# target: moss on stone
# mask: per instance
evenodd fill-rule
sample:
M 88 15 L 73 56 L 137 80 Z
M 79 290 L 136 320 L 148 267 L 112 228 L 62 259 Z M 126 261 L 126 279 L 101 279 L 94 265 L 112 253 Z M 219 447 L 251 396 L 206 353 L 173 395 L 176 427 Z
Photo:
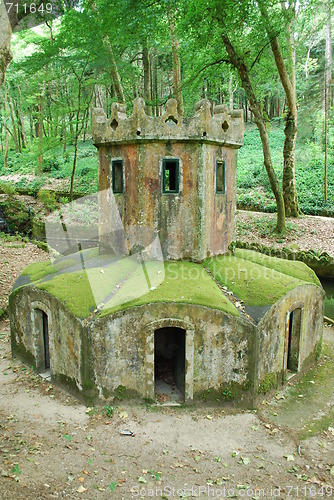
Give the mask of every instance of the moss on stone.
M 54 295 L 70 309 L 73 314 L 80 318 L 87 318 L 98 304 L 104 308 L 100 313 L 99 318 L 120 310 L 156 302 L 196 304 L 224 311 L 235 316 L 241 315 L 231 301 L 222 292 L 204 267 L 209 269 L 218 282 L 232 291 L 249 306 L 258 306 L 271 305 L 291 290 L 306 283 L 319 284 L 314 272 L 302 263 L 273 258 L 248 250 L 236 249 L 236 255 L 226 255 L 207 259 L 203 265 L 185 261 L 165 262 L 164 266 L 159 262 L 147 262 L 143 265 L 133 257 L 127 257 L 115 261 L 112 256 L 96 258 L 98 250 L 92 249 L 85 257 L 86 270 L 82 271 L 63 272 L 80 262 L 80 258 L 76 255 L 61 259 L 52 265 L 50 261 L 33 264 L 27 267 L 22 274 L 29 276 L 32 283 Z M 164 270 L 165 276 L 160 284 L 161 278 Z
M 321 286 L 320 282 L 315 273 L 305 263 L 298 261 L 292 261 L 266 255 L 255 251 L 243 249 L 236 249 L 235 256 L 262 265 L 268 268 L 273 269 L 279 272 L 315 285 Z
M 206 260 L 204 264 L 211 272 L 215 278 L 221 285 L 226 286 L 235 294 L 249 306 L 259 306 L 272 305 L 278 300 L 290 291 L 299 286 L 307 284 L 309 282 L 284 273 L 280 272 L 275 269 L 276 263 L 271 266 L 257 263 L 252 261 L 251 258 L 257 258 L 252 253 L 241 254 L 246 258 L 242 258 L 236 255 L 227 255 L 215 257 Z M 300 274 L 304 277 L 304 273 Z
M 90 308 L 96 307 L 95 301 L 86 272 L 80 271 L 71 273 L 65 273 L 55 276 L 52 280 L 39 283 L 36 286 L 41 289 L 47 291 L 63 302 L 74 315 L 80 318 L 87 318 L 90 314 Z
M 56 273 L 56 271 L 53 267 L 51 262 L 49 260 L 44 262 L 39 262 L 28 265 L 22 272 L 21 275 L 24 276 L 29 276 L 32 283 L 38 281 L 44 277 L 48 275 Z
M 112 305 L 112 301 L 108 302 L 111 307 L 101 312 L 98 316 L 102 317 L 119 310 L 151 303 L 164 302 L 170 302 L 202 305 L 212 308 L 222 310 L 229 314 L 238 316 L 239 312 L 231 302 L 224 295 L 202 265 L 189 262 L 167 262 L 164 267 L 165 271 L 165 277 L 162 283 L 153 290 L 149 290 L 145 275 L 139 267 L 132 276 L 118 293 L 115 297 L 116 305 Z M 161 264 L 154 263 L 146 263 L 147 272 L 149 276 L 153 276 L 155 267 L 158 272 L 161 268 Z M 133 290 L 146 290 L 149 292 L 144 294 L 133 300 L 126 300 L 133 295 Z

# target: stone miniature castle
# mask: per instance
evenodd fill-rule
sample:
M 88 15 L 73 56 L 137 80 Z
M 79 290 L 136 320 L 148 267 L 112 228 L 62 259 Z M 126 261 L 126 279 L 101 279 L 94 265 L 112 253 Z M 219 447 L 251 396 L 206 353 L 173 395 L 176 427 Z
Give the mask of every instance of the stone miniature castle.
M 114 103 L 109 120 L 101 108 L 93 111 L 93 140 L 99 151 L 99 192 L 111 188 L 116 200 L 126 234 L 130 226 L 146 225 L 158 232 L 164 255 L 168 259 L 185 259 L 200 261 L 209 256 L 225 253 L 233 237 L 236 202 L 236 173 L 237 151 L 242 145 L 243 135 L 243 125 L 242 110 L 235 110 L 230 113 L 224 105 L 214 106 L 212 115 L 210 102 L 205 100 L 197 103 L 195 116 L 187 119 L 177 114 L 177 100 L 170 99 L 162 116 L 156 118 L 147 116 L 143 99 L 137 98 L 131 116 L 126 116 L 124 106 Z M 107 207 L 102 210 L 100 219 L 102 244 L 108 246 L 107 237 L 114 223 L 109 216 L 111 212 Z
M 177 395 L 186 401 L 211 398 L 215 400 L 233 399 L 242 405 L 255 406 L 260 395 L 283 384 L 289 375 L 302 372 L 315 358 L 321 344 L 324 293 L 314 273 L 305 264 L 270 257 L 248 250 L 227 251 L 234 234 L 236 202 L 236 174 L 237 150 L 242 146 L 243 132 L 242 112 L 212 105 L 204 100 L 197 104 L 193 118 L 178 116 L 176 100 L 170 98 L 161 117 L 146 116 L 144 100 L 136 99 L 131 116 L 126 115 L 124 105 L 113 103 L 110 119 L 101 108 L 93 110 L 93 141 L 99 152 L 98 180 L 99 184 L 99 247 L 98 251 L 84 250 L 50 263 L 29 265 L 10 296 L 12 351 L 41 371 L 49 370 L 52 379 L 71 387 L 88 401 L 106 400 L 119 394 L 154 399 L 166 391 L 168 398 Z M 142 262 L 135 256 L 152 244 L 152 234 L 158 235 L 165 263 L 158 267 L 156 262 Z M 134 228 L 147 228 L 141 238 L 131 238 Z M 115 232 L 120 231 L 125 236 L 117 239 L 121 248 L 115 248 Z M 114 258 L 115 250 L 126 258 Z M 156 276 L 163 277 L 155 283 Z

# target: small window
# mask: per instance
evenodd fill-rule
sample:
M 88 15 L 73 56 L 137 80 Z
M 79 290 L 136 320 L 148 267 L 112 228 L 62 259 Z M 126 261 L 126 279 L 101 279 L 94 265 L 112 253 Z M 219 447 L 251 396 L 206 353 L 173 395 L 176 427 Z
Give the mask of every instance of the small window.
M 163 193 L 179 193 L 179 159 L 163 159 Z
M 222 160 L 218 160 L 216 163 L 216 193 L 225 193 L 225 162 Z
M 113 193 L 123 193 L 123 161 L 121 160 L 113 160 L 112 163 L 112 187 Z

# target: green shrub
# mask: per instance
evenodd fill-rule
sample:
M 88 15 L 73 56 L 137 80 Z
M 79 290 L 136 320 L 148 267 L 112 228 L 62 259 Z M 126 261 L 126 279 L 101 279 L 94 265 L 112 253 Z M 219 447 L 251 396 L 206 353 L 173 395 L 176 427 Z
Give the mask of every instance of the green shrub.
M 40 202 L 44 204 L 44 205 L 48 211 L 51 211 L 57 207 L 57 202 L 56 198 L 55 193 L 49 190 L 44 189 L 40 189 L 37 194 L 37 198 Z
M 14 187 L 12 183 L 0 181 L 0 193 L 11 195 L 16 194 L 17 190 L 16 192 L 15 185 Z
M 29 235 L 32 230 L 32 223 L 34 212 L 28 208 L 16 197 L 12 196 L 8 196 L 5 200 L 0 202 L 0 206 L 4 214 L 9 230 L 13 233 L 19 233 Z

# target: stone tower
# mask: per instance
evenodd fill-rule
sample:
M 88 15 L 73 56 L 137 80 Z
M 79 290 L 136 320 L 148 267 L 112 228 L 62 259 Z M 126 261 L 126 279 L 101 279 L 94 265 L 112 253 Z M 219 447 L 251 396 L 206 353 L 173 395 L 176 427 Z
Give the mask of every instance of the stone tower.
M 229 111 L 225 105 L 214 106 L 213 113 L 209 100 L 197 102 L 195 115 L 189 119 L 177 114 L 177 103 L 175 99 L 168 99 L 164 114 L 156 118 L 146 115 L 144 99 L 136 98 L 131 116 L 127 116 L 123 104 L 113 103 L 109 120 L 102 108 L 93 109 L 93 141 L 99 152 L 99 191 L 107 194 L 101 197 L 99 225 L 101 247 L 108 247 L 109 234 L 114 230 L 115 218 L 111 205 L 116 203 L 125 233 L 134 227 L 145 227 L 158 233 L 165 258 L 200 261 L 209 256 L 226 252 L 234 233 L 236 201 L 236 173 L 237 151 L 243 144 L 243 125 L 242 110 Z

